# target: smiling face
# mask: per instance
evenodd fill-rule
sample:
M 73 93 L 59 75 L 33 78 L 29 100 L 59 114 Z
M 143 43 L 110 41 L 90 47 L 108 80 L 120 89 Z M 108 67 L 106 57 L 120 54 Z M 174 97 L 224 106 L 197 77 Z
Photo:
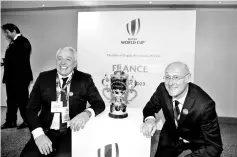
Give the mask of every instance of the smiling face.
M 66 47 L 61 50 L 60 49 L 56 56 L 56 65 L 58 73 L 62 75 L 62 76 L 66 76 L 70 74 L 76 66 L 76 60 L 75 53 L 73 49 L 69 48 Z
M 180 62 L 174 62 L 167 67 L 165 71 L 165 78 L 169 78 L 170 79 L 165 79 L 165 87 L 169 94 L 171 96 L 174 98 L 178 98 L 182 96 L 184 96 L 183 95 L 187 89 L 190 77 L 189 72 L 189 71 L 186 65 Z

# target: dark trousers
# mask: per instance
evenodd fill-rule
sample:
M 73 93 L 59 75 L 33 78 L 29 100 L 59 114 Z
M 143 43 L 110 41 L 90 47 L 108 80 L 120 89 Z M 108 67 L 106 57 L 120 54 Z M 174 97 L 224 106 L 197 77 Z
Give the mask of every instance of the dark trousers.
M 190 144 L 185 143 L 181 140 L 178 139 L 178 135 L 174 133 L 176 132 L 174 130 L 172 134 L 171 130 L 176 128 L 170 128 L 173 126 L 171 126 L 167 123 L 165 123 L 160 133 L 159 141 L 157 150 L 155 156 L 156 157 L 177 157 L 185 150 L 192 149 L 190 150 L 198 149 L 199 146 L 195 146 Z
M 17 119 L 17 112 L 18 108 L 20 109 L 20 113 L 23 120 L 24 122 L 25 120 L 25 118 L 26 106 L 28 102 L 29 94 L 29 82 L 16 83 L 14 82 L 12 83 L 6 83 L 6 87 L 7 103 L 6 121 L 7 122 L 12 123 L 16 123 Z
M 20 157 L 71 157 L 71 130 L 69 127 L 66 134 L 60 134 L 59 131 L 54 130 L 50 130 L 45 133 L 52 142 L 53 152 L 52 152 L 46 156 L 41 154 L 36 144 L 35 145 L 35 141 L 32 136 L 28 143 L 26 145 L 21 153 Z
M 173 147 L 166 147 L 168 148 L 162 147 L 163 148 L 159 147 L 161 148 L 158 147 L 155 157 L 177 157 L 184 151 L 189 149 L 193 151 L 196 149 L 199 149 L 197 148 L 193 148 L 192 144 L 188 143 L 185 143 L 181 140 L 180 140 L 176 143 L 175 147 L 171 148 Z
M 183 151 L 188 150 L 194 151 L 200 148 L 201 146 L 200 144 L 188 143 L 183 142 L 183 140 L 179 139 L 181 140 L 179 140 L 175 142 L 173 142 L 173 146 L 171 145 L 165 145 L 161 143 L 159 143 L 156 154 L 155 153 L 155 157 L 178 157 Z

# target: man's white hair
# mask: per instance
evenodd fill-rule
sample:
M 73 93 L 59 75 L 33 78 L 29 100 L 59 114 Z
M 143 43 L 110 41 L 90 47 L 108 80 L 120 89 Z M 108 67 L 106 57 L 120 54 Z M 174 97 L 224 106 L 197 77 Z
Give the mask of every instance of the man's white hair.
M 70 47 L 65 47 L 61 48 L 57 51 L 56 56 L 57 57 L 59 53 L 59 52 L 64 51 L 68 51 L 73 52 L 74 56 L 74 60 L 77 61 L 77 52 L 74 48 Z

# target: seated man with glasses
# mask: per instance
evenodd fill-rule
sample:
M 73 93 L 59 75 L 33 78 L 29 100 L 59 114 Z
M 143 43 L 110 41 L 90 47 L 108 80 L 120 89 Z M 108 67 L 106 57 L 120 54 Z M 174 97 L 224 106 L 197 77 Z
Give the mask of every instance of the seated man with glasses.
M 214 100 L 202 89 L 198 86 L 190 82 L 190 73 L 187 65 L 181 62 L 174 62 L 169 64 L 165 70 L 164 82 L 160 84 L 146 105 L 143 110 L 144 122 L 141 127 L 141 132 L 147 137 L 151 137 L 156 130 L 156 124 L 155 113 L 159 112 L 162 109 L 166 121 L 165 122 L 160 133 L 159 142 L 155 157 L 176 157 L 184 151 L 190 149 L 192 152 L 185 157 L 220 157 L 223 148 L 217 114 L 216 112 Z

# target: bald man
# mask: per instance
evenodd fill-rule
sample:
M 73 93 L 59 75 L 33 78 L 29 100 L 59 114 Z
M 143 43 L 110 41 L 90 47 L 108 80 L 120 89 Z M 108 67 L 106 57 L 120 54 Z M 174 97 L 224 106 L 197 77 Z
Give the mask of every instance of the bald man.
M 185 150 L 191 150 L 192 152 L 185 157 L 220 157 L 223 148 L 218 120 L 218 118 L 215 107 L 215 103 L 207 93 L 198 86 L 190 82 L 190 74 L 188 66 L 181 62 L 174 62 L 169 64 L 165 70 L 164 82 L 160 83 L 160 84 L 146 105 L 143 110 L 144 122 L 141 126 L 141 132 L 147 137 L 151 137 L 156 130 L 156 124 L 155 113 L 159 112 L 162 109 L 166 121 L 163 126 L 160 135 L 157 151 L 155 157 L 177 157 Z

